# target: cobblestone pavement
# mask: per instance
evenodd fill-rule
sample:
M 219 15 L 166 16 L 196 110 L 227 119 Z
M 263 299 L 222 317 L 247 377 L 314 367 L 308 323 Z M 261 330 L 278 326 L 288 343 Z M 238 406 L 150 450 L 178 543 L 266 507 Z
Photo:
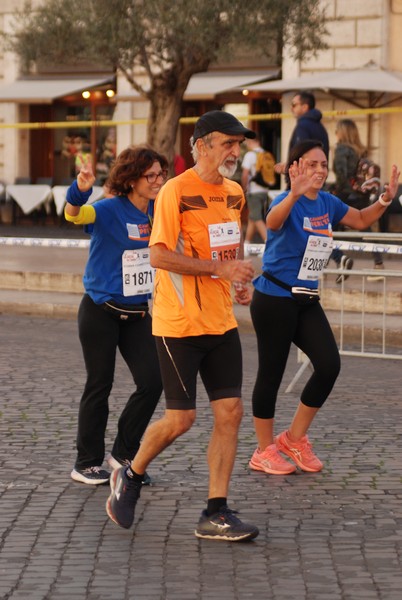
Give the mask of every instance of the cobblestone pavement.
M 241 517 L 260 526 L 260 536 L 253 542 L 245 544 L 199 540 L 192 534 L 207 495 L 207 471 L 205 455 L 212 420 L 203 388 L 199 386 L 198 417 L 195 426 L 154 461 L 149 470 L 155 485 L 144 489 L 137 508 L 134 527 L 129 531 L 118 528 L 105 515 L 108 486 L 93 487 L 75 483 L 69 477 L 75 454 L 74 443 L 79 396 L 85 379 L 75 322 L 71 321 L 1 315 L 0 320 L 1 352 L 0 461 L 0 598 L 18 600 L 216 600 L 359 600 L 400 600 L 402 592 L 402 481 L 400 465 L 402 408 L 400 361 L 344 357 L 341 376 L 330 398 L 318 416 L 311 431 L 317 453 L 326 462 L 321 474 L 298 473 L 287 476 L 271 476 L 249 471 L 246 465 L 255 447 L 250 402 L 256 367 L 255 337 L 249 330 L 242 331 L 245 367 L 244 390 L 245 412 L 230 496 L 230 506 L 241 511 Z M 119 358 L 112 398 L 107 447 L 112 440 L 117 414 L 129 394 L 131 386 L 128 372 Z M 289 423 L 302 382 L 292 394 L 283 394 L 297 367 L 294 352 L 289 361 L 277 410 L 278 431 Z M 163 400 L 156 413 L 162 412 Z

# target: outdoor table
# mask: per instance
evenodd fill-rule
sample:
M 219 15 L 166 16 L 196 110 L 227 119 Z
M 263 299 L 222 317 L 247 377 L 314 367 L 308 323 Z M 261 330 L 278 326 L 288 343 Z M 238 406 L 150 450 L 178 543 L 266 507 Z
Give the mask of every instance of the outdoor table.
M 28 214 L 40 206 L 49 199 L 50 199 L 52 191 L 50 185 L 34 184 L 11 184 L 6 186 L 6 193 L 11 199 L 15 201 L 22 210 L 24 214 Z
M 56 208 L 57 215 L 61 216 L 63 214 L 64 206 L 66 202 L 66 196 L 69 186 L 58 185 L 53 187 L 52 190 L 54 200 Z M 104 191 L 102 186 L 93 186 L 93 191 L 86 204 L 91 204 L 103 197 Z

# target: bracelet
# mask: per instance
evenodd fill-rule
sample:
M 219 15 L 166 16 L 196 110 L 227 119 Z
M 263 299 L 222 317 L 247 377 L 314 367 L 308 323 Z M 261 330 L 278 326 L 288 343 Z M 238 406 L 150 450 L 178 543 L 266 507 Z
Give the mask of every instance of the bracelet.
M 392 197 L 389 201 L 385 201 L 384 198 L 385 194 L 383 193 L 379 196 L 378 200 L 381 205 L 385 207 L 387 207 L 391 204 L 393 200 Z

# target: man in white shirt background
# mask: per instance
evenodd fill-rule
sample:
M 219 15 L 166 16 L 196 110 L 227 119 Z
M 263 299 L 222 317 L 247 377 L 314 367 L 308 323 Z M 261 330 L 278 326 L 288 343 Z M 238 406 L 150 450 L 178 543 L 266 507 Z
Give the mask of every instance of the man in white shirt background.
M 264 151 L 257 136 L 255 139 L 246 139 L 247 151 L 244 156 L 242 163 L 241 185 L 246 194 L 247 204 L 249 212 L 245 238 L 245 243 L 253 243 L 256 231 L 265 244 L 266 238 L 265 212 L 267 208 L 268 191 L 266 187 L 259 186 L 253 179 L 256 173 L 257 154 Z

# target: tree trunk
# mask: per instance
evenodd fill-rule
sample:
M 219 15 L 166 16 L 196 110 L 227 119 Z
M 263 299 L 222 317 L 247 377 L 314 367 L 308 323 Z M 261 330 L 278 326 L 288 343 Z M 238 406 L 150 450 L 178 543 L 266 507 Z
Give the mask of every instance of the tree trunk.
M 181 95 L 176 90 L 169 94 L 166 90 L 158 90 L 150 94 L 150 113 L 148 123 L 148 143 L 156 150 L 167 157 L 173 174 L 173 162 L 175 151 L 175 145 L 179 123 L 179 119 L 181 115 L 182 98 L 184 91 Z

